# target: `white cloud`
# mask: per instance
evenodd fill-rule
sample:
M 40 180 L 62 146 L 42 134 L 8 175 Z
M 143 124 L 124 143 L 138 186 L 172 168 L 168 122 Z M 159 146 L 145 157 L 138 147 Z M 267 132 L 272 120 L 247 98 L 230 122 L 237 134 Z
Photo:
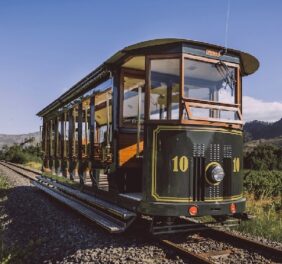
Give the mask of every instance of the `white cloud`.
M 243 113 L 244 121 L 261 120 L 259 121 L 273 122 L 281 119 L 282 117 L 282 102 L 266 102 L 262 100 L 247 96 L 243 96 Z

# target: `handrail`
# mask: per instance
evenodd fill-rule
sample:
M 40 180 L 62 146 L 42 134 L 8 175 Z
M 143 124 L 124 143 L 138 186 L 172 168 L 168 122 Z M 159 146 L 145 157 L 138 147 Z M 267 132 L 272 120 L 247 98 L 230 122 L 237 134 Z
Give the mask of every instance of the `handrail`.
M 140 140 L 141 124 L 141 113 L 142 99 L 141 101 L 142 93 L 142 88 L 140 85 L 138 88 L 138 104 L 137 121 L 137 143 L 136 154 L 136 158 L 141 158 L 144 156 L 140 155 Z

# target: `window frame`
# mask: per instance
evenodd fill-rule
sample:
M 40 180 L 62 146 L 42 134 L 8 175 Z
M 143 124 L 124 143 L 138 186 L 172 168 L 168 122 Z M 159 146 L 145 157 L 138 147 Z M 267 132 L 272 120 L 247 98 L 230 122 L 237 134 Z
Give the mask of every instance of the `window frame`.
M 197 99 L 192 98 L 188 98 L 184 96 L 184 86 L 185 82 L 184 77 L 184 65 L 185 59 L 195 60 L 197 61 L 211 63 L 215 64 L 219 62 L 219 59 L 215 59 L 207 58 L 189 54 L 182 54 L 182 84 L 181 86 L 182 100 L 186 109 L 187 114 L 189 119 L 188 120 L 181 117 L 181 123 L 188 124 L 192 119 L 192 123 L 201 123 L 204 121 L 213 122 L 217 122 L 220 124 L 224 123 L 233 124 L 236 126 L 236 124 L 241 126 L 243 124 L 242 115 L 242 102 L 241 81 L 240 66 L 239 64 L 223 61 L 227 66 L 235 68 L 236 76 L 235 102 L 234 104 Z M 238 114 L 240 120 L 233 120 L 214 118 L 211 117 L 207 118 L 193 116 L 190 110 L 190 107 L 194 107 L 214 109 L 230 111 L 236 111 Z M 181 113 L 183 116 L 183 108 Z
M 122 128 L 133 129 L 137 130 L 137 126 L 127 125 L 123 123 L 123 111 L 124 93 L 124 76 L 135 78 L 145 79 L 144 80 L 145 84 L 145 92 L 144 90 L 145 96 L 144 115 L 144 123 L 146 119 L 146 71 L 134 69 L 131 69 L 123 67 L 122 69 L 121 67 L 120 78 L 120 91 L 119 96 L 120 94 L 119 107 L 119 127 Z
M 182 83 L 183 75 L 182 66 L 183 68 L 182 61 L 182 53 L 175 53 L 173 54 L 168 54 L 148 55 L 146 56 L 145 61 L 146 78 L 145 85 L 145 121 L 150 124 L 151 123 L 160 123 L 158 124 L 167 123 L 175 123 L 179 124 L 181 120 L 182 114 L 182 89 L 183 91 Z M 161 60 L 164 59 L 179 59 L 179 115 L 178 119 L 150 119 L 150 100 L 151 72 L 151 60 Z

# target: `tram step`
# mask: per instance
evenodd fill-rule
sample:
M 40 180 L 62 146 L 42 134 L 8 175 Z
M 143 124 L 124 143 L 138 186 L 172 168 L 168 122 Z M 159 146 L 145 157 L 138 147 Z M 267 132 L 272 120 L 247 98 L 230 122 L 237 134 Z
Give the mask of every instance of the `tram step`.
M 128 226 L 125 222 L 120 221 L 94 208 L 87 205 L 81 203 L 80 201 L 73 198 L 55 189 L 45 186 L 43 182 L 42 183 L 35 181 L 31 182 L 38 188 L 66 205 L 70 207 L 90 220 L 94 222 L 111 233 L 120 233 L 125 231 Z
M 78 190 L 68 187 L 53 180 L 40 176 L 39 175 L 38 179 L 52 185 L 60 190 L 64 191 L 66 193 L 75 197 L 75 198 L 88 203 L 108 212 L 114 214 L 114 215 L 126 220 L 137 217 L 135 213 L 126 209 L 113 204 L 98 198 L 82 192 Z

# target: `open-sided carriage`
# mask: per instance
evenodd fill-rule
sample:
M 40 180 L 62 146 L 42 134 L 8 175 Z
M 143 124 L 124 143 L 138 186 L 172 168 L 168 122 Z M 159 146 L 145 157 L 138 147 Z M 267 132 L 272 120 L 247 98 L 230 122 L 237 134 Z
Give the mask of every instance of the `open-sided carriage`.
M 158 220 L 181 216 L 191 217 L 209 215 L 219 218 L 229 215 L 240 217 L 245 210 L 245 199 L 242 193 L 242 77 L 251 74 L 256 71 L 259 65 L 257 59 L 247 53 L 200 42 L 183 39 L 158 39 L 135 44 L 119 51 L 57 99 L 38 113 L 43 119 L 42 145 L 44 154 L 44 163 L 43 170 L 80 182 L 83 186 L 92 186 L 96 197 L 136 213 L 154 217 Z

